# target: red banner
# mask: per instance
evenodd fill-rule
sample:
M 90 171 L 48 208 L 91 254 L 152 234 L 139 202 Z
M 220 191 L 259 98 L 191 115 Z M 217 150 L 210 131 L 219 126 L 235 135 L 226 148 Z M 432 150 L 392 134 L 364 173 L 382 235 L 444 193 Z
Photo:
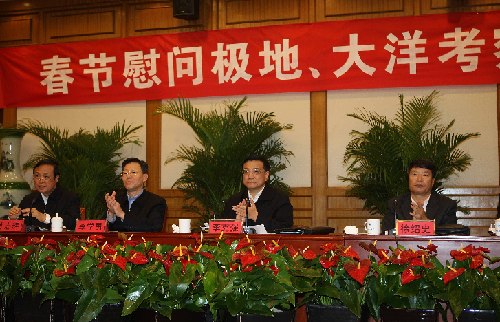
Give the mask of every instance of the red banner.
M 303 92 L 342 89 L 453 85 L 500 84 L 500 12 L 452 14 L 273 26 L 255 28 L 185 33 L 58 44 L 0 48 L 0 107 L 63 105 L 186 97 L 224 96 L 240 94 L 288 92 Z

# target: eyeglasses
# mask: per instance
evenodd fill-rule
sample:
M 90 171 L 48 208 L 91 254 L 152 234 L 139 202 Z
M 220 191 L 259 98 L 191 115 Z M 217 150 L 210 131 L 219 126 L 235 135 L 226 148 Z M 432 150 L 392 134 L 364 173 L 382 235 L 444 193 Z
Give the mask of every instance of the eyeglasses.
M 136 171 L 135 171 L 131 170 L 133 171 L 124 172 L 126 171 L 120 173 L 121 176 L 123 177 L 130 176 L 134 176 L 134 177 L 138 175 L 139 174 L 141 173 Z
M 258 175 L 265 172 L 265 170 L 264 169 L 254 168 L 252 169 L 243 169 L 242 172 L 243 175 L 249 175 L 251 173 L 255 175 Z
M 33 177 L 34 180 L 39 181 L 48 181 L 52 179 L 52 177 L 48 175 L 35 174 Z

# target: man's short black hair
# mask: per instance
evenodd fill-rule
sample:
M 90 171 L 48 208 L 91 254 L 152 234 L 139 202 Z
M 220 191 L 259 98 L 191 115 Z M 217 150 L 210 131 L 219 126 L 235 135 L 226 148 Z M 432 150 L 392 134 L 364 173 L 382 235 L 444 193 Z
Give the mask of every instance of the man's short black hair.
M 126 158 L 122 163 L 122 171 L 123 171 L 126 165 L 130 163 L 137 163 L 140 165 L 141 169 L 141 170 L 144 174 L 148 174 L 148 164 L 144 161 L 137 158 Z
M 43 165 L 52 165 L 54 170 L 54 178 L 61 175 L 60 174 L 58 163 L 58 162 L 52 159 L 41 159 L 43 160 L 39 160 L 35 165 L 33 169 L 33 174 L 35 170 L 36 169 Z
M 435 165 L 432 161 L 424 159 L 413 160 L 409 165 L 408 170 L 409 173 L 413 168 L 422 168 L 430 170 L 432 173 L 432 178 L 434 178 L 437 170 Z
M 242 166 L 247 162 L 250 161 L 260 161 L 264 164 L 263 165 L 265 171 L 270 171 L 270 165 L 269 161 L 265 157 L 257 155 L 250 155 L 243 161 Z

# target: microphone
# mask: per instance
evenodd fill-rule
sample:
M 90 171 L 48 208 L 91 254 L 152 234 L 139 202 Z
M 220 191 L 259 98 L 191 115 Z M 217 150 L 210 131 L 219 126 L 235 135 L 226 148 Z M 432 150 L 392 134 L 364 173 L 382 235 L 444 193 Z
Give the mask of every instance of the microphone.
M 29 224 L 30 225 L 26 225 L 26 232 L 33 232 L 37 230 L 37 228 L 34 224 L 33 226 L 33 220 L 32 209 L 34 206 L 36 199 L 37 201 L 38 195 L 35 195 L 31 202 L 29 210 L 29 212 L 27 220 Z
M 246 198 L 246 213 L 245 224 L 248 228 L 249 209 L 248 211 L 248 209 L 250 206 L 251 205 L 250 202 L 249 198 Z
M 396 230 L 397 214 L 397 198 L 394 198 L 393 200 L 394 214 L 394 218 L 393 233 L 394 235 L 396 234 Z

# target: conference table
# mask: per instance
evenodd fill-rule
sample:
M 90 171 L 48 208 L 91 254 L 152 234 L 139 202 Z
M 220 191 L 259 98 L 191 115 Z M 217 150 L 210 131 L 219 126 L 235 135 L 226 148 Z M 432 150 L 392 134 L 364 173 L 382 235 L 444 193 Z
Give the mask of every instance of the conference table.
M 266 234 L 255 234 L 248 237 L 257 245 L 275 241 L 283 245 L 292 246 L 299 251 L 307 248 L 320 253 L 322 245 L 329 243 L 341 244 L 352 247 L 357 251 L 361 258 L 366 258 L 368 251 L 366 245 L 374 242 L 378 248 L 387 248 L 401 245 L 408 249 L 417 249 L 417 246 L 426 246 L 431 242 L 438 246 L 438 258 L 443 262 L 450 258 L 450 251 L 464 247 L 470 244 L 474 246 L 488 248 L 491 256 L 500 256 L 500 237 L 494 236 L 405 236 L 383 235 L 368 235 L 364 234 L 356 235 L 333 234 L 325 235 Z M 163 233 L 151 233 L 129 232 L 125 233 L 111 232 L 101 233 L 109 243 L 123 238 L 142 241 L 149 241 L 160 244 L 179 245 L 194 245 L 200 233 L 183 234 Z M 32 232 L 30 233 L 1 233 L 0 235 L 11 238 L 19 245 L 26 243 L 31 237 L 41 237 L 53 239 L 64 243 L 72 237 L 85 238 L 89 237 L 92 233 L 63 232 L 59 233 L 47 232 Z M 203 242 L 217 241 L 221 236 L 217 234 L 203 233 Z M 305 308 L 298 308 L 295 322 L 306 322 Z M 227 234 L 223 237 L 236 239 L 247 237 L 242 234 Z

